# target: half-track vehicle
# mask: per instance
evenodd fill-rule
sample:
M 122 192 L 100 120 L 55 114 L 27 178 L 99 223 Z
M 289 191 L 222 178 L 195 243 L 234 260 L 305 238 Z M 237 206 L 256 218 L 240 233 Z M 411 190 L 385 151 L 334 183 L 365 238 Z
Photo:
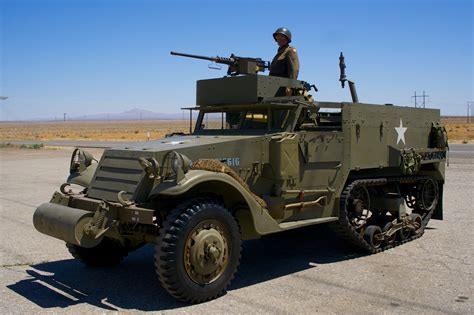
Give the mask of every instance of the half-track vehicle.
M 376 253 L 420 237 L 431 218 L 443 219 L 442 201 L 447 145 L 446 131 L 440 123 L 440 110 L 394 106 L 390 104 L 376 105 L 359 102 L 354 83 L 346 79 L 344 59 L 340 54 L 341 84 L 349 83 L 353 102 L 315 102 L 310 94 L 311 85 L 303 81 L 258 74 L 269 66 L 259 58 L 214 58 L 186 55 L 229 65 L 228 76 L 197 81 L 196 107 L 189 109 L 199 111 L 194 130 L 188 134 L 172 134 L 162 139 L 106 149 L 98 161 L 85 150 L 77 149 L 72 153 L 69 177 L 48 203 L 41 204 L 34 213 L 33 221 L 37 231 L 65 241 L 71 255 L 88 265 L 115 265 L 130 252 L 147 243 L 155 244 L 155 267 L 161 285 L 175 298 L 191 303 L 203 302 L 224 294 L 239 265 L 242 241 L 315 224 L 330 223 L 344 240 L 369 253 Z

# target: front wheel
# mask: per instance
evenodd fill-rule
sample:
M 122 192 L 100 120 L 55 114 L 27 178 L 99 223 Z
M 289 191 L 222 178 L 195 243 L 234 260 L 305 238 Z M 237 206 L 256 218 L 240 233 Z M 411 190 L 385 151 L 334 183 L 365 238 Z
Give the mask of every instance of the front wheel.
M 160 230 L 158 245 L 156 245 L 155 262 L 156 271 L 162 286 L 173 296 L 179 300 L 190 303 L 199 303 L 219 297 L 223 294 L 233 278 L 239 264 L 241 253 L 241 243 L 238 225 L 231 213 L 218 201 L 213 199 L 197 198 L 179 206 L 169 214 Z
M 125 257 L 126 257 L 130 249 L 123 245 L 118 241 L 108 238 L 104 238 L 97 246 L 90 248 L 86 248 L 70 243 L 65 243 L 68 250 L 72 256 L 88 266 L 97 267 L 103 267 L 112 266 L 117 264 Z

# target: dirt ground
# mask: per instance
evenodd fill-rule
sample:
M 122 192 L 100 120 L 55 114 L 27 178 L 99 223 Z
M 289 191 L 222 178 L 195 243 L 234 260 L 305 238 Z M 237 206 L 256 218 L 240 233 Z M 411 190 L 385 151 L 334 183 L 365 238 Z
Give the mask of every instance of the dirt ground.
M 107 141 L 140 140 L 155 139 L 160 138 L 172 132 L 189 132 L 189 121 L 185 120 L 138 120 L 136 121 L 88 121 L 32 122 L 0 122 L 0 141 L 17 140 L 88 140 Z M 474 143 L 474 122 L 466 124 L 466 117 L 445 117 L 441 119 L 447 128 L 450 143 Z

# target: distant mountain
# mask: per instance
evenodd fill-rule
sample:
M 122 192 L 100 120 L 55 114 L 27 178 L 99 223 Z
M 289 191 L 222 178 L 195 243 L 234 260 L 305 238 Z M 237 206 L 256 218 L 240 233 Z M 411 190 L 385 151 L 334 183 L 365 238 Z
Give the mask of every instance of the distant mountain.
M 67 117 L 67 120 L 158 120 L 156 119 L 165 120 L 180 120 L 189 118 L 189 113 L 173 113 L 169 114 L 165 113 L 156 113 L 152 111 L 135 108 L 130 110 L 119 113 L 112 113 L 87 115 L 77 116 L 73 116 Z

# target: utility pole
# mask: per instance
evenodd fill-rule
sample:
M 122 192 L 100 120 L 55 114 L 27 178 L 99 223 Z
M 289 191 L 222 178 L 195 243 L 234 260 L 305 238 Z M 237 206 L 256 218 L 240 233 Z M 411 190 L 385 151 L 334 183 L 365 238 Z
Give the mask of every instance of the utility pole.
M 0 101 L 2 101 L 8 99 L 8 97 L 6 96 L 0 96 Z M 7 116 L 6 118 L 7 114 L 5 111 L 5 118 L 6 116 L 5 120 L 8 121 L 8 120 Z
M 414 98 L 415 102 L 415 108 L 419 107 L 417 106 L 418 102 L 417 104 L 417 98 L 422 98 L 422 105 L 424 109 L 425 107 L 425 101 L 427 97 L 428 99 L 429 95 L 426 95 L 424 90 L 423 89 L 423 94 L 418 96 L 416 91 L 414 92 L 414 96 L 411 97 Z
M 423 108 L 425 108 L 425 98 L 428 98 L 429 96 L 430 95 L 425 95 L 425 91 L 423 89 L 423 97 L 422 95 L 423 101 Z
M 468 125 L 470 122 L 470 118 L 472 115 L 472 107 L 474 104 L 474 102 L 472 101 L 468 102 L 467 103 L 467 121 Z
M 66 120 L 66 114 L 68 113 L 64 113 L 63 116 L 64 123 Z
M 421 96 L 417 96 L 416 91 L 414 93 L 414 96 L 412 96 L 412 100 L 414 97 L 415 107 L 416 109 L 417 107 L 417 98 Z

